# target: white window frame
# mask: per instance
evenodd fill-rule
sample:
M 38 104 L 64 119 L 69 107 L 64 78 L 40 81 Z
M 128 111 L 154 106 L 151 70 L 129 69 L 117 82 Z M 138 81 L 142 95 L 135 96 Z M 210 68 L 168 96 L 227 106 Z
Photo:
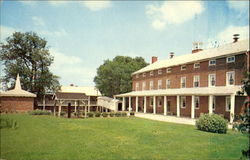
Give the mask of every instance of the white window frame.
M 182 65 L 181 68 L 182 71 L 187 69 L 187 66 L 186 65 Z
M 199 63 L 194 63 L 194 68 L 200 68 L 200 63 L 198 62 Z M 195 65 L 199 64 L 198 65 L 198 66 Z
M 186 108 L 186 104 L 187 106 L 186 101 L 186 96 L 180 96 L 180 102 L 181 108 Z M 185 106 L 183 106 L 183 102 L 185 99 Z
M 171 81 L 172 80 L 168 79 L 166 81 L 166 89 L 172 88 L 171 87 Z
M 167 68 L 166 71 L 166 73 L 171 73 L 172 71 L 172 69 L 171 68 Z
M 163 103 L 163 101 L 162 97 L 158 97 L 157 100 L 157 107 L 162 107 L 163 105 L 162 101 Z M 161 105 L 160 103 L 161 101 Z
M 142 90 L 146 90 L 146 83 L 145 80 L 142 84 Z
M 199 88 L 200 87 L 200 76 L 199 75 L 196 75 L 193 77 L 193 86 L 194 88 Z M 198 82 L 198 86 L 195 86 L 195 82 Z M 196 81 L 196 78 L 198 79 L 198 81 Z M 198 78 L 197 77 L 198 77 Z
M 181 86 L 180 88 L 186 88 L 186 77 L 181 77 L 180 87 Z M 185 83 L 185 87 L 182 86 L 182 85 L 183 79 Z
M 208 86 L 211 87 L 215 87 L 216 85 L 216 74 L 212 73 L 214 74 L 209 74 L 208 77 Z M 213 85 L 212 86 L 211 80 L 211 76 L 215 76 L 214 77 L 215 84 Z
M 157 82 L 158 86 L 157 84 L 158 88 L 158 89 L 162 89 L 162 80 L 158 80 L 158 84 Z
M 199 96 L 195 96 L 194 99 L 195 109 L 199 109 L 200 107 L 200 97 Z M 198 100 L 198 107 L 196 107 L 196 103 Z
M 216 63 L 216 59 L 211 59 L 213 60 L 209 60 L 209 66 L 213 66 L 217 64 Z M 213 62 L 215 62 L 214 64 L 211 64 L 211 62 L 215 61 Z
M 154 97 L 151 96 L 150 99 L 150 106 L 153 106 L 154 101 Z
M 144 74 L 141 76 L 146 77 L 146 73 L 142 73 Z
M 150 83 L 149 87 L 150 85 L 149 89 L 152 90 L 154 89 L 154 83 L 152 79 L 150 82 Z
M 159 69 L 158 71 L 158 75 L 161 75 L 162 73 L 162 69 Z
M 235 56 L 229 56 L 231 57 L 227 57 L 227 63 L 231 63 L 235 62 Z M 229 60 L 232 58 L 233 58 L 233 60 Z
M 150 76 L 153 76 L 154 75 L 154 71 L 150 71 Z
M 139 89 L 139 82 L 136 82 L 136 85 L 135 90 L 138 91 Z
M 226 86 L 230 86 L 235 85 L 235 71 L 229 71 L 231 72 L 226 72 Z M 232 73 L 234 82 L 232 83 L 234 84 L 230 84 L 230 80 L 229 82 L 230 78 L 229 80 L 229 74 Z
M 230 96 L 226 96 L 226 106 L 225 111 L 230 111 L 232 105 L 231 104 L 231 100 Z

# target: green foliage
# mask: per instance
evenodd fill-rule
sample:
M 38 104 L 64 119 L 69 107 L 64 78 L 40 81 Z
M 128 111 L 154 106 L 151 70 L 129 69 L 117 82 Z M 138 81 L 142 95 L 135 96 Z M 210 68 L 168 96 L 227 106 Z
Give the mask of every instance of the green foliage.
M 128 116 L 127 115 L 127 113 L 125 112 L 121 112 L 121 116 L 124 117 Z
M 115 115 L 117 117 L 121 117 L 122 113 L 121 115 L 121 112 L 116 112 Z
M 46 110 L 40 110 L 36 109 L 38 110 L 33 110 L 28 112 L 29 115 L 51 115 L 51 112 L 50 112 Z
M 101 115 L 101 113 L 99 112 L 95 112 L 95 117 L 100 117 Z
M 115 113 L 113 112 L 111 112 L 109 113 L 110 117 L 114 117 L 115 115 Z
M 104 117 L 108 117 L 109 114 L 107 112 L 103 112 L 102 115 Z
M 207 114 L 203 114 L 205 115 L 201 115 L 197 121 L 196 119 L 196 125 L 197 129 L 204 131 L 216 133 L 226 133 L 227 131 L 227 120 L 226 120 L 222 117 L 219 115 L 213 114 L 211 115 Z
M 59 77 L 52 74 L 49 69 L 50 66 L 53 62 L 53 56 L 50 55 L 47 45 L 47 41 L 39 37 L 36 33 L 30 32 L 23 33 L 19 32 L 16 32 L 11 36 L 6 39 L 6 44 L 0 44 L 0 59 L 3 63 L 5 67 L 4 68 L 5 75 L 1 81 L 7 84 L 11 81 L 11 88 L 13 88 L 16 77 L 19 72 L 22 85 L 22 88 L 38 95 L 38 97 L 45 94 L 45 92 L 51 92 L 55 91 L 59 89 L 59 83 L 58 79 Z
M 111 60 L 106 60 L 97 70 L 97 74 L 94 79 L 96 86 L 101 92 L 102 94 L 106 96 L 111 97 L 116 94 L 124 93 L 129 92 L 132 90 L 132 81 L 131 74 L 136 71 L 148 65 L 142 57 L 138 57 L 134 58 L 122 56 L 118 56 Z
M 92 112 L 88 112 L 87 115 L 89 117 L 94 117 L 94 113 Z
M 4 128 L 8 128 L 17 129 L 18 128 L 17 125 L 17 121 L 13 119 L 6 117 L 4 117 L 0 116 L 0 129 Z

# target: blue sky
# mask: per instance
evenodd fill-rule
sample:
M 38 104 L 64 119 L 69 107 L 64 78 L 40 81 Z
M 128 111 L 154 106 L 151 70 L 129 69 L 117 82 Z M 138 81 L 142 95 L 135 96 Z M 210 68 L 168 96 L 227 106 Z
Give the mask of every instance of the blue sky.
M 220 45 L 232 42 L 232 35 L 239 32 L 241 39 L 249 38 L 249 1 L 190 1 L 186 2 L 182 1 L 100 1 L 93 2 L 87 1 L 9 1 L 1 0 L 0 4 L 1 10 L 1 42 L 15 31 L 34 31 L 47 40 L 51 54 L 55 57 L 55 61 L 51 68 L 52 72 L 61 77 L 60 82 L 63 85 L 74 84 L 80 86 L 94 86 L 93 78 L 96 74 L 96 69 L 107 59 L 111 59 L 118 55 L 131 56 L 133 57 L 138 56 L 144 57 L 147 62 L 151 62 L 151 56 L 157 56 L 159 60 L 169 58 L 169 53 L 174 52 L 176 56 L 184 54 L 190 54 L 192 47 L 192 42 L 196 41 L 200 41 L 204 43 L 204 48 L 214 47 L 214 42 L 218 41 Z M 4 76 L 2 70 L 0 76 Z

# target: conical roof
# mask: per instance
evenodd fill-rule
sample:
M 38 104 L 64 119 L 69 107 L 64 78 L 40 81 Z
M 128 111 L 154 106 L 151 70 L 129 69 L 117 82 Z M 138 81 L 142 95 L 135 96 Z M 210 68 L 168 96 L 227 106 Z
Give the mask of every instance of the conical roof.
M 15 84 L 15 88 L 11 90 L 4 92 L 0 93 L 0 97 L 36 97 L 36 94 L 31 93 L 22 89 L 21 87 L 19 74 L 18 73 Z

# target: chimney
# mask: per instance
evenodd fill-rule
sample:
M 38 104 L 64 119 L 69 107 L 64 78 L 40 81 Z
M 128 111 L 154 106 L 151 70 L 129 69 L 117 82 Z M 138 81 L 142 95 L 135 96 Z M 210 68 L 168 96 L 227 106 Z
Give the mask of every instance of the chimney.
M 170 59 L 174 57 L 174 52 L 170 52 Z
M 152 64 L 158 60 L 158 57 L 154 56 L 152 58 L 152 62 L 151 60 Z
M 234 39 L 233 43 L 236 43 L 237 42 L 239 38 L 239 34 L 234 34 L 233 37 L 233 41 Z
M 194 53 L 196 53 L 203 50 L 202 47 L 203 43 L 201 42 L 194 42 L 193 45 L 192 55 Z

